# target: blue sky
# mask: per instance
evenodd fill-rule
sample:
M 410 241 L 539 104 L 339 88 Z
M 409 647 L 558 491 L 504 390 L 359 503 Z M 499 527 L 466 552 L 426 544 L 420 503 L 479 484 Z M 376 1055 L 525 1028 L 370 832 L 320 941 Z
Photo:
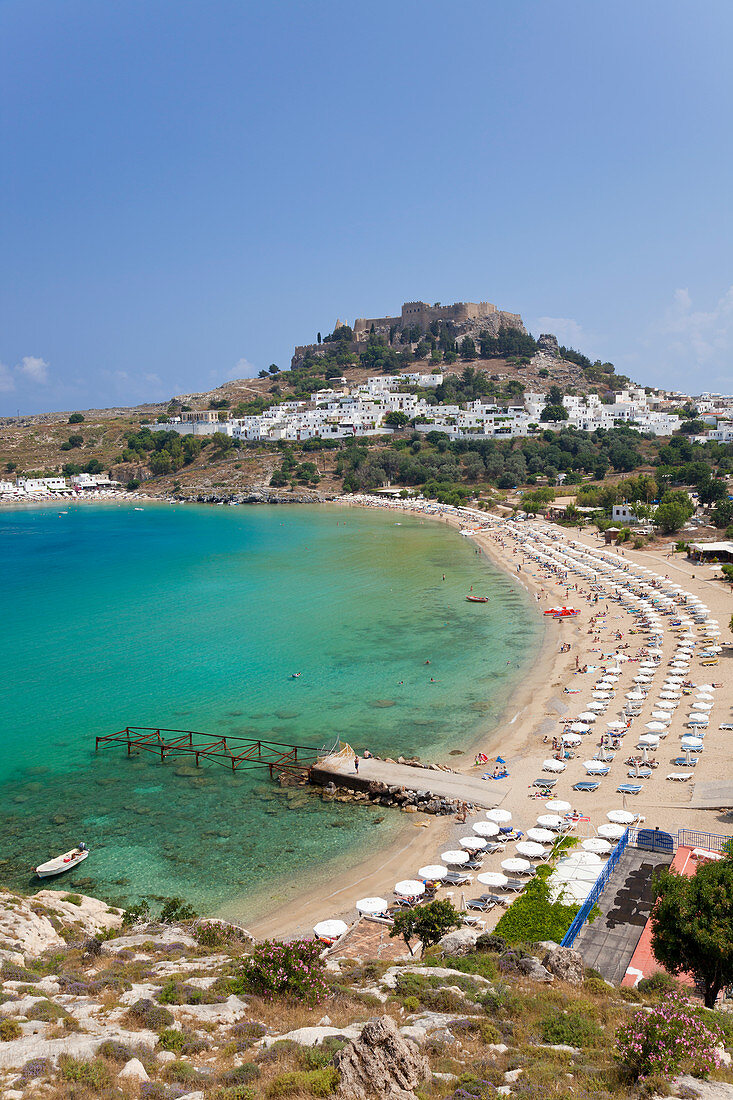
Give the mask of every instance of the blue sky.
M 732 90 L 730 1 L 485 0 L 347 3 L 273 0 L 257 5 L 239 0 L 3 0 L 0 4 L 0 242 L 0 414 L 126 404 L 209 387 L 289 359 L 293 346 L 330 329 L 335 319 L 398 312 L 403 300 L 484 300 L 523 315 L 531 332 L 548 331 L 648 384 L 733 391 Z

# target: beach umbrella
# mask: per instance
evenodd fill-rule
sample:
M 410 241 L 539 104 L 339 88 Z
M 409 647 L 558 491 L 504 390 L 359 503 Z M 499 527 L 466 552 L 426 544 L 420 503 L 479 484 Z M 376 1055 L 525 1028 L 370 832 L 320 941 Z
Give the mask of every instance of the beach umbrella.
M 586 723 L 590 723 L 595 722 L 597 717 L 596 714 L 589 710 L 587 710 L 578 716 L 579 721 Z
M 562 742 L 564 745 L 575 746 L 579 745 L 582 739 L 578 734 L 572 733 L 562 735 Z
M 375 915 L 383 913 L 388 909 L 389 902 L 380 897 L 369 897 L 358 900 L 355 904 L 355 907 L 359 913 L 366 915 Z
M 671 719 L 669 714 L 664 711 L 657 711 L 655 710 L 651 712 L 651 718 L 664 724 L 668 725 Z
M 715 690 L 715 685 L 711 684 L 704 684 L 700 685 L 697 685 L 699 691 L 707 691 L 711 692 Z
M 485 839 L 476 835 L 464 837 L 459 840 L 461 847 L 470 852 L 475 852 L 480 851 L 485 848 L 488 842 L 486 839 Z
M 499 831 L 499 825 L 492 821 L 477 821 L 472 824 L 472 830 L 478 835 L 482 837 L 489 838 L 498 835 Z
M 612 689 L 614 685 L 613 681 L 607 678 L 596 682 L 595 688 L 600 690 L 604 690 Z
M 569 802 L 559 799 L 550 799 L 545 804 L 546 809 L 555 814 L 562 814 L 570 812 L 573 808 Z
M 412 897 L 418 897 L 425 893 L 425 885 L 423 881 L 412 879 L 414 880 L 402 880 L 395 885 L 394 892 L 397 895 L 409 898 Z
M 700 700 L 709 701 L 714 701 L 714 696 L 711 692 L 701 691 L 696 692 L 696 699 Z
M 606 813 L 606 815 L 610 822 L 623 825 L 631 825 L 636 819 L 635 815 L 628 811 L 624 810 L 613 810 Z
M 691 750 L 702 749 L 704 743 L 702 738 L 692 735 L 683 735 L 680 742 L 682 748 Z
M 610 842 L 599 837 L 592 837 L 581 841 L 581 847 L 588 851 L 602 855 L 610 853 L 613 847 Z
M 663 700 L 655 705 L 661 710 L 670 711 L 675 710 L 678 705 L 678 701 L 673 701 Z
M 418 874 L 420 878 L 430 881 L 439 881 L 445 878 L 448 874 L 448 868 L 440 864 L 434 865 L 427 865 L 418 869 Z
M 593 711 L 597 713 L 603 713 L 607 708 L 607 704 L 599 701 L 595 701 L 588 704 L 588 709 Z
M 326 939 L 334 940 L 338 938 L 348 931 L 348 926 L 344 921 L 336 919 L 328 919 L 318 923 L 313 927 L 313 931 L 316 937 Z
M 604 775 L 608 774 L 609 768 L 608 764 L 598 761 L 585 761 L 584 764 L 587 774 L 594 775 Z
M 645 684 L 653 680 L 653 676 L 647 673 L 641 673 L 636 676 L 633 679 L 635 683 Z
M 548 854 L 548 850 L 538 843 L 533 841 L 519 841 L 516 846 L 516 850 L 521 856 L 525 856 L 529 858 L 543 858 Z
M 594 700 L 603 701 L 609 700 L 611 698 L 611 694 L 606 691 L 593 691 L 592 695 Z
M 601 857 L 598 853 L 575 849 L 566 856 L 561 859 L 558 864 L 558 869 L 565 872 L 579 868 L 595 868 L 596 875 L 602 861 Z
M 709 723 L 709 715 L 704 713 L 691 713 L 688 719 L 688 725 L 696 725 L 707 726 Z
M 565 879 L 557 877 L 553 873 L 548 882 L 551 902 L 555 902 L 559 900 L 564 904 L 569 905 L 581 904 L 586 901 L 593 887 L 593 883 L 580 881 L 573 879 Z
M 571 732 L 579 734 L 585 734 L 591 731 L 588 725 L 577 722 L 575 722 L 570 725 Z
M 695 701 L 694 706 L 697 711 L 708 711 L 713 708 L 713 703 L 698 699 Z
M 660 692 L 660 699 L 668 700 L 673 699 L 677 699 L 681 698 L 682 693 L 678 691 L 672 691 L 667 690 Z
M 552 830 L 557 830 L 565 824 L 564 819 L 557 815 L 551 814 L 545 814 L 538 816 L 537 823 L 540 827 Z
M 635 690 L 625 694 L 626 699 L 632 701 L 642 701 L 646 698 L 645 694 L 640 691 Z
M 625 829 L 623 825 L 615 823 L 610 823 L 608 824 L 604 824 L 598 827 L 598 835 L 605 839 L 614 840 L 618 840 L 624 835 Z
M 542 770 L 551 772 L 560 773 L 565 770 L 566 766 L 563 762 L 552 758 L 548 758 L 543 763 Z
M 529 860 L 518 857 L 510 857 L 501 862 L 502 869 L 510 874 L 525 874 L 529 872 L 531 868 L 531 864 Z
M 659 737 L 654 734 L 647 734 L 639 737 L 638 742 L 640 746 L 655 747 L 659 746 Z
M 662 733 L 666 732 L 667 726 L 661 722 L 656 721 L 652 721 L 647 723 L 645 728 L 649 730 L 653 733 Z
M 511 821 L 512 815 L 510 811 L 498 808 L 487 811 L 486 816 L 488 820 L 499 825 L 503 825 L 509 823 Z
M 491 887 L 500 888 L 506 885 L 509 877 L 501 872 L 494 871 L 477 874 L 476 878 L 478 882 Z
M 553 843 L 557 839 L 556 834 L 550 830 L 540 827 L 534 827 L 527 830 L 526 835 L 528 839 L 541 843 Z
M 464 850 L 449 850 L 442 853 L 441 858 L 445 864 L 460 866 L 468 862 L 470 858 L 468 853 Z
M 620 731 L 626 730 L 626 723 L 619 721 L 615 720 L 607 723 L 607 727 L 609 730 Z

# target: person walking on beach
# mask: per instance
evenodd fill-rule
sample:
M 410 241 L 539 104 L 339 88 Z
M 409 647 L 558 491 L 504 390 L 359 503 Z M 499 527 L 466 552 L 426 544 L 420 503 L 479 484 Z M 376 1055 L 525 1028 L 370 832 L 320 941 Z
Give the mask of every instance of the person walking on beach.
M 359 762 L 360 764 L 359 756 L 357 755 L 354 760 L 354 765 L 355 773 L 358 774 L 359 770 Z

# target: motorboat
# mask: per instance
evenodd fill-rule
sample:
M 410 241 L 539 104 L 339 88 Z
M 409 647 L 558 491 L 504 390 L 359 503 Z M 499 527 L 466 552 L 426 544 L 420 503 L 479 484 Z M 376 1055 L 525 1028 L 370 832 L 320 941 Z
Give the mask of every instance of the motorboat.
M 81 843 L 77 848 L 51 859 L 35 868 L 35 874 L 40 878 L 49 878 L 65 872 L 77 866 L 88 857 L 89 851 L 85 844 Z
M 481 596 L 467 595 L 465 599 L 469 602 L 480 603 L 485 603 L 489 602 L 489 597 L 485 596 Z

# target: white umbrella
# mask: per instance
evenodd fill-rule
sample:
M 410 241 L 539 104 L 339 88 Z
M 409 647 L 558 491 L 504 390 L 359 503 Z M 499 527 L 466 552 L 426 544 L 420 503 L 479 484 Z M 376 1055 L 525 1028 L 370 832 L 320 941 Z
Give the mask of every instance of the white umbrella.
M 715 685 L 711 684 L 703 684 L 701 685 L 697 685 L 699 691 L 715 691 Z
M 494 871 L 477 874 L 476 878 L 478 882 L 491 887 L 504 887 L 508 881 L 508 877 L 501 872 Z
M 562 742 L 564 745 L 575 746 L 580 745 L 582 738 L 578 734 L 572 733 L 562 735 Z
M 565 872 L 582 867 L 591 868 L 598 868 L 602 862 L 601 856 L 598 853 L 575 849 L 566 856 L 562 858 L 558 864 L 558 868 Z
M 367 915 L 374 915 L 386 912 L 389 905 L 388 901 L 380 897 L 367 897 L 357 901 L 355 907 L 358 912 Z
M 564 820 L 560 816 L 552 814 L 542 814 L 537 819 L 537 824 L 541 827 L 556 830 L 560 828 L 565 824 Z
M 607 708 L 607 703 L 602 702 L 598 701 L 594 701 L 588 704 L 588 708 L 598 714 L 603 713 Z
M 676 709 L 678 705 L 678 701 L 672 701 L 664 700 L 656 704 L 658 709 L 666 711 L 671 711 Z
M 621 731 L 626 729 L 626 723 L 619 721 L 612 721 L 607 723 L 608 730 Z
M 570 729 L 572 733 L 581 734 L 586 734 L 590 731 L 590 727 L 586 724 L 575 722 L 570 725 Z
M 607 824 L 604 824 L 598 827 L 598 834 L 605 839 L 618 840 L 624 835 L 625 829 L 623 825 L 614 823 Z
M 516 846 L 516 850 L 521 856 L 525 856 L 529 858 L 542 858 L 548 854 L 547 850 L 539 843 L 532 841 L 519 841 Z
M 642 701 L 646 698 L 645 694 L 639 691 L 632 691 L 626 694 L 626 699 L 632 701 Z
M 667 731 L 667 726 L 661 722 L 655 721 L 646 723 L 646 728 L 652 732 L 663 733 Z
M 610 852 L 613 846 L 610 842 L 599 837 L 592 837 L 581 841 L 581 847 L 588 851 L 600 854 L 606 854 Z
M 709 723 L 709 715 L 701 713 L 694 713 L 689 715 L 688 722 L 689 725 L 696 725 L 707 726 Z
M 534 827 L 527 830 L 526 835 L 528 839 L 541 843 L 552 843 L 557 839 L 556 834 L 550 830 L 540 827 Z
M 628 811 L 624 810 L 614 810 L 607 812 L 606 815 L 610 822 L 623 825 L 631 825 L 636 820 L 635 815 Z
M 595 690 L 606 691 L 611 689 L 615 686 L 613 680 L 607 678 L 597 682 L 595 686 Z
M 657 747 L 659 744 L 659 736 L 652 734 L 646 734 L 640 736 L 638 741 L 639 745 L 650 747 Z
M 348 931 L 348 926 L 344 921 L 336 919 L 328 919 L 318 923 L 313 927 L 313 931 L 316 937 L 335 940 Z
M 520 874 L 528 872 L 531 867 L 530 861 L 519 857 L 511 857 L 502 861 L 501 865 L 504 870 L 511 874 Z
M 700 712 L 705 711 L 709 711 L 713 706 L 713 702 L 708 702 L 701 700 L 696 700 L 694 704 L 696 710 Z
M 563 814 L 571 811 L 572 807 L 569 802 L 559 799 L 550 799 L 545 804 L 546 807 L 550 812 L 558 814 Z
M 695 696 L 697 700 L 714 701 L 714 696 L 712 692 L 706 691 L 698 691 Z
M 701 749 L 703 746 L 703 739 L 701 738 L 689 735 L 686 735 L 681 738 L 680 744 L 683 749 Z
M 600 691 L 594 690 L 592 694 L 594 700 L 599 701 L 606 701 L 611 698 L 611 694 L 607 691 Z
M 470 858 L 467 852 L 463 850 L 449 850 L 442 853 L 441 858 L 443 862 L 449 865 L 456 865 L 460 866 L 468 862 Z
M 448 873 L 448 868 L 440 864 L 434 865 L 427 865 L 418 869 L 418 874 L 421 879 L 425 879 L 431 881 L 439 881 L 445 878 Z
M 660 692 L 660 699 L 667 700 L 677 699 L 681 698 L 681 692 L 669 690 L 664 691 Z
M 609 765 L 600 761 L 586 761 L 584 765 L 587 774 L 595 776 L 603 776 L 608 774 L 609 770 Z
M 589 710 L 587 710 L 578 716 L 579 720 L 585 723 L 590 723 L 595 722 L 597 717 L 595 713 Z
M 580 881 L 573 879 L 563 879 L 552 875 L 549 881 L 550 897 L 553 902 L 560 899 L 565 905 L 581 904 L 587 899 L 593 887 L 593 883 Z
M 471 837 L 469 836 L 461 838 L 459 842 L 462 848 L 463 848 L 470 852 L 476 852 L 485 848 L 488 842 L 483 838 L 476 835 Z
M 543 771 L 547 771 L 559 773 L 563 772 L 566 768 L 566 764 L 553 758 L 548 758 L 543 762 L 542 769 Z
M 669 724 L 671 717 L 666 711 L 659 711 L 655 710 L 651 712 L 651 718 L 661 723 L 665 723 L 665 726 Z
M 477 821 L 472 824 L 472 830 L 478 835 L 482 837 L 489 838 L 498 835 L 499 831 L 499 827 L 494 821 Z
M 512 815 L 510 811 L 498 808 L 487 811 L 486 816 L 488 820 L 499 825 L 503 825 L 509 823 L 511 821 Z
M 654 678 L 651 674 L 641 673 L 632 679 L 637 683 L 644 684 L 649 682 Z
M 414 880 L 402 880 L 396 884 L 394 890 L 395 894 L 406 897 L 418 897 L 425 893 L 425 885 L 422 881 Z

